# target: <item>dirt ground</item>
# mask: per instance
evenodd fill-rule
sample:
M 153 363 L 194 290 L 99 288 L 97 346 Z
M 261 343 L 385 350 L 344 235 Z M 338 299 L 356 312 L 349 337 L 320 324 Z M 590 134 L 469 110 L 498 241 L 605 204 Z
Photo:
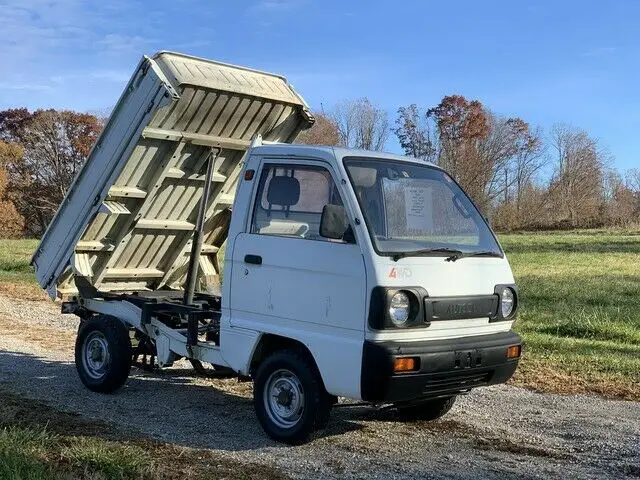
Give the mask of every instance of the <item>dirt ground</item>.
M 83 418 L 117 426 L 118 431 L 145 436 L 180 447 L 197 447 L 211 450 L 221 457 L 275 468 L 286 476 L 297 478 L 513 478 L 546 478 L 550 477 L 603 478 L 640 477 L 640 403 L 608 400 L 585 395 L 563 396 L 538 393 L 512 386 L 501 386 L 479 389 L 459 399 L 451 413 L 438 422 L 401 423 L 391 414 L 360 407 L 334 409 L 328 428 L 309 444 L 299 447 L 287 447 L 271 441 L 264 434 L 255 419 L 251 402 L 251 384 L 230 380 L 214 380 L 195 377 L 188 364 L 179 363 L 175 367 L 151 374 L 134 369 L 125 387 L 114 395 L 101 395 L 87 391 L 78 380 L 73 363 L 73 345 L 77 323 L 76 317 L 59 315 L 57 305 L 0 297 L 0 390 L 40 402 L 58 411 L 70 412 Z

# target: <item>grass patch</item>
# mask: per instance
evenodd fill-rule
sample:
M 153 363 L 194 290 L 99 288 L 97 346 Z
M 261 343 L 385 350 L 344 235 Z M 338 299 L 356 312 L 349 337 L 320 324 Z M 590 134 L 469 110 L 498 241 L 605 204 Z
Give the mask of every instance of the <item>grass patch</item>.
M 68 437 L 53 433 L 43 426 L 37 424 L 33 426 L 21 426 L 11 425 L 0 430 L 0 479 L 48 479 L 93 477 L 108 480 L 148 478 L 153 476 L 155 466 L 147 451 L 138 445 L 123 444 L 98 438 L 80 437 Z
M 0 479 L 7 480 L 77 480 L 82 479 L 107 480 L 206 479 L 227 478 L 255 480 L 264 478 L 285 479 L 289 477 L 276 468 L 255 463 L 240 461 L 209 450 L 194 449 L 155 442 L 137 434 L 123 431 L 108 423 L 85 420 L 74 414 L 61 412 L 39 402 L 34 401 L 0 390 Z
M 55 478 L 50 468 L 46 465 L 46 461 L 40 455 L 47 445 L 49 438 L 46 432 L 12 427 L 0 430 L 0 478 L 8 480 L 35 479 L 34 480 Z
M 46 296 L 36 282 L 33 267 L 29 264 L 31 258 L 37 247 L 39 241 L 34 239 L 28 239 L 12 240 L 0 239 L 0 293 L 9 296 L 26 299 L 45 299 Z
M 49 479 L 94 477 L 109 480 L 148 478 L 152 477 L 155 469 L 154 463 L 149 457 L 148 452 L 138 445 L 128 445 L 96 438 L 79 437 L 70 439 L 50 432 L 44 427 L 23 427 L 11 426 L 0 430 L 0 479 Z
M 33 269 L 29 263 L 32 256 L 35 251 L 38 244 L 38 240 L 29 239 L 23 240 L 0 240 L 0 277 L 11 274 L 17 275 L 21 274 L 25 274 L 25 279 L 29 274 L 33 275 Z
M 633 231 L 602 230 L 593 232 L 581 231 L 565 233 L 500 234 L 500 240 L 507 254 L 519 287 L 521 307 L 514 329 L 524 337 L 526 348 L 521 366 L 514 380 L 518 384 L 541 389 L 568 393 L 589 392 L 636 400 L 640 399 L 640 235 Z

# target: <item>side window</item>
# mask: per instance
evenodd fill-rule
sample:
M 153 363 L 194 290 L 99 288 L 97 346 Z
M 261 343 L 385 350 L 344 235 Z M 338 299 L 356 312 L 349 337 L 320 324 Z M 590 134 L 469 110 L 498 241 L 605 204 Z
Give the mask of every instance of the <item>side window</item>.
M 329 241 L 324 237 L 320 236 L 319 232 L 321 217 L 324 206 L 328 204 L 343 205 L 338 191 L 328 170 L 321 167 L 297 165 L 267 165 L 263 169 L 259 184 L 251 228 L 252 233 Z

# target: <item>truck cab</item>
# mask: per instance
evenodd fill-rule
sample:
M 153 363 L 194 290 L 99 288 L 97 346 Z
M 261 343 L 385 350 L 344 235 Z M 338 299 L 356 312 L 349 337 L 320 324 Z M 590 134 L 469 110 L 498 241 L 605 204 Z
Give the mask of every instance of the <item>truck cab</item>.
M 478 386 L 503 383 L 513 375 L 520 355 L 520 338 L 510 330 L 517 310 L 517 291 L 507 259 L 488 224 L 456 182 L 440 168 L 418 160 L 387 154 L 334 148 L 293 145 L 268 145 L 251 148 L 243 178 L 239 185 L 229 233 L 223 286 L 221 334 L 222 355 L 234 370 L 252 375 L 268 349 L 282 340 L 284 347 L 293 339 L 312 364 L 328 394 L 382 404 L 393 403 L 405 411 L 427 416 L 451 402 L 455 395 Z M 297 389 L 283 379 L 285 390 L 295 397 Z M 238 350 L 240 337 L 248 345 Z
M 254 381 L 254 406 L 258 420 L 270 438 L 293 444 L 303 443 L 325 425 L 339 396 L 366 402 L 377 408 L 392 408 L 405 420 L 440 418 L 453 406 L 456 396 L 477 387 L 505 382 L 514 374 L 521 352 L 521 340 L 511 329 L 518 307 L 517 289 L 505 254 L 484 218 L 453 178 L 437 166 L 419 160 L 384 153 L 292 144 L 298 134 L 315 121 L 303 99 L 281 76 L 170 52 L 142 58 L 84 166 L 75 178 L 32 259 L 38 281 L 51 297 L 63 298 L 62 311 L 80 317 L 74 357 L 79 378 L 92 392 L 111 393 L 124 386 L 133 364 L 151 369 L 168 367 L 184 357 L 200 372 L 209 364 L 216 372 Z

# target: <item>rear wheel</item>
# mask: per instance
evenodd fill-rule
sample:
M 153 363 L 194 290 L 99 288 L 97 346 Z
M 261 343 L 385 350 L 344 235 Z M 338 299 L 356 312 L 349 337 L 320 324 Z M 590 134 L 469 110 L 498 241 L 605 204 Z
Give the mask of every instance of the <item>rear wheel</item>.
M 450 411 L 454 404 L 456 399 L 456 395 L 451 397 L 434 399 L 410 405 L 396 405 L 396 406 L 400 419 L 406 421 L 420 420 L 427 421 L 431 421 L 440 418 Z
M 128 330 L 121 321 L 113 317 L 102 315 L 98 315 L 83 323 L 80 327 L 75 346 L 75 365 L 82 383 L 90 390 L 103 393 L 110 393 L 120 388 L 125 382 L 129 374 L 131 365 L 132 349 Z
M 274 440 L 294 445 L 302 444 L 308 440 L 314 431 L 325 426 L 332 406 L 331 398 L 327 393 L 317 370 L 306 356 L 294 351 L 287 350 L 274 353 L 263 361 L 258 368 L 254 381 L 254 406 L 259 422 L 268 436 Z

